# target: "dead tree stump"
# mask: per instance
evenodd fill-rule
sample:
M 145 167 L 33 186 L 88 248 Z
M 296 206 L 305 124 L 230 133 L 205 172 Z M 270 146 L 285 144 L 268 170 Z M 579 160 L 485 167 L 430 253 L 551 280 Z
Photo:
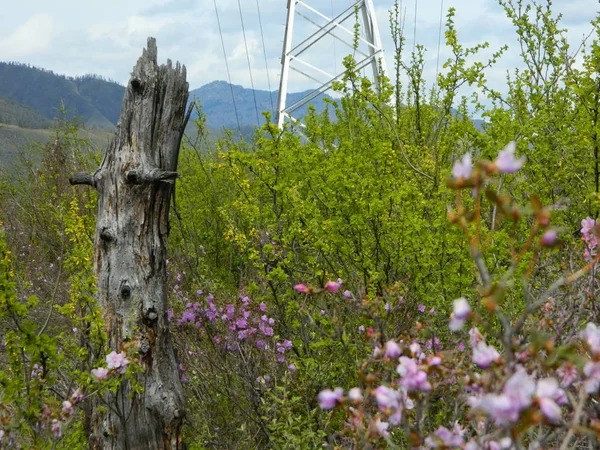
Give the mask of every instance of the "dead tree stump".
M 70 180 L 71 184 L 87 184 L 98 190 L 98 214 L 96 227 L 94 268 L 98 281 L 97 297 L 106 325 L 110 349 L 120 352 L 124 345 L 134 346 L 141 357 L 143 371 L 137 375 L 137 382 L 144 390 L 140 393 L 133 392 L 131 384 L 123 380 L 117 393 L 109 393 L 95 402 L 91 420 L 90 447 L 96 449 L 182 449 L 181 429 L 184 412 L 184 402 L 177 364 L 170 338 L 167 321 L 166 246 L 169 229 L 169 207 L 175 179 L 181 139 L 192 109 L 186 110 L 188 91 L 185 66 L 173 66 L 170 60 L 164 65 L 158 66 L 156 40 L 149 37 L 147 46 L 135 67 L 127 87 L 116 133 L 105 154 L 99 169 L 93 174 L 75 174 Z

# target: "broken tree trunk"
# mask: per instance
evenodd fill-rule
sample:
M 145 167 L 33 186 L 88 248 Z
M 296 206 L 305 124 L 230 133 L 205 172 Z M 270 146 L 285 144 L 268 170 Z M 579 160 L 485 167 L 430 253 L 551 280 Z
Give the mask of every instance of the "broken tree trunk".
M 177 365 L 168 330 L 166 276 L 166 242 L 169 230 L 169 207 L 175 179 L 181 139 L 192 109 L 186 110 L 188 91 L 185 66 L 157 65 L 156 39 L 149 38 L 147 48 L 137 62 L 127 87 L 116 133 L 105 154 L 99 169 L 93 174 L 75 174 L 70 180 L 71 184 L 86 184 L 98 189 L 98 214 L 96 227 L 94 268 L 98 281 L 97 297 L 107 329 L 109 348 L 117 352 L 133 347 L 140 357 L 142 371 L 136 375 L 137 383 L 144 391 L 135 392 L 130 381 L 123 381 L 116 393 L 109 392 L 101 399 L 97 399 L 91 420 L 90 447 L 96 449 L 181 449 L 181 428 L 184 411 L 183 395 Z

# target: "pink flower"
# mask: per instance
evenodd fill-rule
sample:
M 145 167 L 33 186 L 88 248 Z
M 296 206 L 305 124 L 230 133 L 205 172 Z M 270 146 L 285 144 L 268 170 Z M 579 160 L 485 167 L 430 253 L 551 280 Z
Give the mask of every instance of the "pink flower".
M 461 320 L 466 320 L 471 312 L 470 306 L 467 300 L 463 297 L 460 298 L 453 301 L 453 313 L 456 319 Z
M 62 426 L 61 422 L 56 419 L 53 419 L 52 422 L 51 428 L 54 436 L 55 438 L 59 438 L 60 437 L 62 433 L 61 426 Z
M 471 347 L 476 347 L 476 346 L 479 342 L 484 341 L 484 337 L 480 331 L 475 327 L 474 327 L 469 330 L 470 342 Z
M 333 281 L 328 281 L 325 286 L 325 289 L 331 293 L 337 293 L 341 286 L 341 283 Z
M 465 322 L 469 316 L 471 312 L 471 308 L 467 300 L 463 297 L 460 298 L 453 301 L 453 310 L 449 327 L 451 331 L 457 331 L 463 328 Z
M 529 376 L 523 368 L 519 366 L 514 374 L 509 378 L 504 387 L 501 394 L 488 394 L 479 399 L 470 398 L 470 403 L 472 408 L 482 410 L 490 415 L 498 425 L 504 425 L 517 422 L 521 412 L 532 404 L 532 399 L 536 388 L 534 379 Z
M 421 304 L 419 304 L 418 307 L 418 311 L 422 313 L 425 312 L 426 308 L 425 305 Z
M 77 389 L 71 396 L 71 400 L 76 403 L 84 399 L 84 395 L 81 389 Z
M 382 420 L 378 417 L 374 425 L 374 426 L 376 433 L 385 438 L 389 436 L 389 432 L 387 431 L 389 427 L 389 423 L 388 422 L 380 421 Z
M 259 305 L 259 309 L 264 312 L 267 308 L 265 303 L 263 302 L 262 301 Z
M 129 363 L 126 357 L 125 353 L 121 352 L 122 353 L 117 353 L 114 351 L 109 354 L 106 357 L 107 368 L 116 370 L 120 373 L 124 373 Z
M 73 410 L 73 407 L 71 402 L 69 401 L 63 401 L 62 406 L 62 412 L 66 414 L 67 415 L 71 415 Z
M 91 372 L 95 378 L 99 381 L 106 379 L 108 376 L 109 371 L 105 368 L 101 367 L 96 369 L 92 369 Z
M 421 346 L 416 342 L 414 342 L 409 345 L 409 349 L 412 353 L 415 356 L 419 356 L 421 353 Z
M 401 422 L 403 407 L 402 392 L 386 386 L 380 385 L 373 391 L 379 410 L 392 415 L 389 416 L 389 420 L 393 425 L 397 425 Z
M 547 419 L 553 422 L 558 422 L 560 419 L 562 414 L 560 406 L 568 403 L 568 402 L 565 392 L 559 388 L 558 381 L 552 378 L 545 378 L 538 381 L 536 393 L 541 412 Z
M 405 356 L 401 356 L 399 359 L 400 363 L 397 367 L 396 370 L 401 377 L 399 383 L 407 391 L 421 391 L 426 392 L 431 390 L 431 385 L 427 379 L 427 374 L 421 369 L 413 358 L 409 358 Z
M 178 320 L 177 325 L 179 326 L 185 323 L 194 323 L 195 321 L 195 314 L 194 312 L 190 310 L 186 310 L 182 315 L 181 319 Z
M 394 359 L 399 357 L 401 353 L 401 350 L 398 344 L 392 340 L 388 340 L 385 346 L 384 356 L 388 358 Z
M 585 330 L 581 334 L 582 338 L 583 338 L 589 347 L 593 355 L 597 355 L 600 354 L 600 329 L 595 324 L 590 322 L 587 325 Z
M 586 235 L 590 233 L 594 228 L 596 224 L 596 220 L 589 217 L 586 217 L 588 218 L 582 220 L 581 223 L 581 230 L 580 230 L 582 235 Z
M 318 399 L 319 405 L 323 410 L 332 409 L 336 406 L 336 404 L 342 400 L 343 396 L 343 389 L 338 387 L 333 390 L 333 391 L 328 389 L 321 391 L 318 395 Z
M 440 426 L 433 434 L 425 439 L 425 444 L 430 448 L 447 448 L 462 447 L 464 441 L 462 435 L 465 431 L 458 427 L 458 432 L 453 432 L 442 426 Z M 457 427 L 455 424 L 455 431 Z
M 467 152 L 460 161 L 455 161 L 452 170 L 452 174 L 454 178 L 459 179 L 467 179 L 471 177 L 472 171 L 472 164 L 471 153 Z
M 543 235 L 541 239 L 541 242 L 542 246 L 546 247 L 550 247 L 556 244 L 558 240 L 558 235 L 556 231 L 551 229 L 552 230 L 547 230 Z
M 442 361 L 442 358 L 438 356 L 433 355 L 429 355 L 426 359 L 426 364 L 431 367 L 441 365 Z
M 303 284 L 298 284 L 294 286 L 294 288 L 297 292 L 302 293 L 307 293 L 308 291 L 309 290 L 307 286 Z
M 353 297 L 352 293 L 348 290 L 345 290 L 343 293 L 343 297 L 349 300 L 351 300 Z
M 291 363 L 288 366 L 288 370 L 293 373 L 296 371 L 296 367 L 295 364 Z
M 525 161 L 525 157 L 517 158 L 515 157 L 516 145 L 515 141 L 511 141 L 510 143 L 505 146 L 503 150 L 499 152 L 497 159 L 495 160 L 495 164 L 498 169 L 501 173 L 514 173 L 520 169 L 521 169 Z
M 363 397 L 361 389 L 357 387 L 354 388 L 350 389 L 348 393 L 348 399 L 353 402 L 356 403 L 363 401 Z
M 576 381 L 579 377 L 577 369 L 571 364 L 565 364 L 557 369 L 557 374 L 561 377 L 560 386 L 564 388 L 568 387 Z
M 500 355 L 496 349 L 492 346 L 488 346 L 484 341 L 480 341 L 473 350 L 472 361 L 477 365 L 482 368 L 486 368 L 490 366 L 494 362 L 500 360 Z
M 600 386 L 600 363 L 594 363 L 590 361 L 585 364 L 583 372 L 586 377 L 584 384 L 585 389 L 588 394 L 595 394 L 598 390 Z

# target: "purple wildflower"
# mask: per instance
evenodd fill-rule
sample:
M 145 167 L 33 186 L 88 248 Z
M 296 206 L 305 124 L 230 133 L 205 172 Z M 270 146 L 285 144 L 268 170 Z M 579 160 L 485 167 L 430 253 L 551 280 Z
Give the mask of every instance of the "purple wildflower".
M 117 353 L 113 351 L 106 356 L 107 369 L 114 369 L 123 374 L 129 363 L 126 357 L 125 353 L 121 352 L 122 353 Z
M 501 173 L 514 173 L 521 169 L 524 163 L 526 158 L 524 156 L 520 158 L 515 158 L 516 145 L 515 141 L 511 141 L 510 143 L 505 146 L 503 150 L 499 152 L 497 159 L 495 160 L 495 164 L 498 169 Z
M 343 396 L 343 389 L 339 387 L 332 390 L 328 389 L 321 391 L 318 395 L 318 399 L 319 405 L 323 410 L 332 409 L 336 406 L 336 404 L 342 400 Z
M 472 358 L 474 363 L 480 367 L 485 368 L 489 367 L 492 363 L 497 361 L 500 359 L 500 355 L 496 349 L 492 345 L 488 346 L 484 341 L 480 341 L 473 350 Z
M 452 170 L 452 174 L 454 178 L 459 179 L 467 179 L 471 177 L 472 171 L 472 160 L 471 155 L 468 151 L 467 153 L 465 153 L 460 161 L 455 161 Z
M 467 300 L 463 297 L 460 298 L 453 301 L 453 312 L 451 315 L 451 319 L 449 327 L 451 331 L 457 331 L 463 328 L 465 322 L 468 318 L 471 312 L 471 308 Z

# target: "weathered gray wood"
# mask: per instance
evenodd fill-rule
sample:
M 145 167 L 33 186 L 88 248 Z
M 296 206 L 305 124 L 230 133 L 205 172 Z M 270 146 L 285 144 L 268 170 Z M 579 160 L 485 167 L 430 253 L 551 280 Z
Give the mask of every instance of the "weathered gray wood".
M 94 267 L 98 280 L 97 296 L 107 328 L 110 349 L 120 352 L 126 342 L 135 347 L 141 356 L 143 371 L 136 382 L 144 388 L 142 394 L 132 394 L 129 382 L 123 382 L 116 394 L 109 393 L 96 406 L 104 405 L 105 411 L 96 409 L 91 419 L 90 447 L 96 449 L 181 449 L 181 427 L 184 414 L 184 403 L 177 365 L 167 326 L 166 246 L 169 229 L 169 209 L 182 135 L 191 111 L 186 111 L 188 92 L 185 66 L 158 65 L 156 41 L 149 37 L 147 48 L 137 62 L 127 88 L 116 133 L 106 152 L 100 168 L 93 174 L 77 174 L 71 178 L 71 184 L 89 184 L 98 190 L 98 214 L 96 230 Z

